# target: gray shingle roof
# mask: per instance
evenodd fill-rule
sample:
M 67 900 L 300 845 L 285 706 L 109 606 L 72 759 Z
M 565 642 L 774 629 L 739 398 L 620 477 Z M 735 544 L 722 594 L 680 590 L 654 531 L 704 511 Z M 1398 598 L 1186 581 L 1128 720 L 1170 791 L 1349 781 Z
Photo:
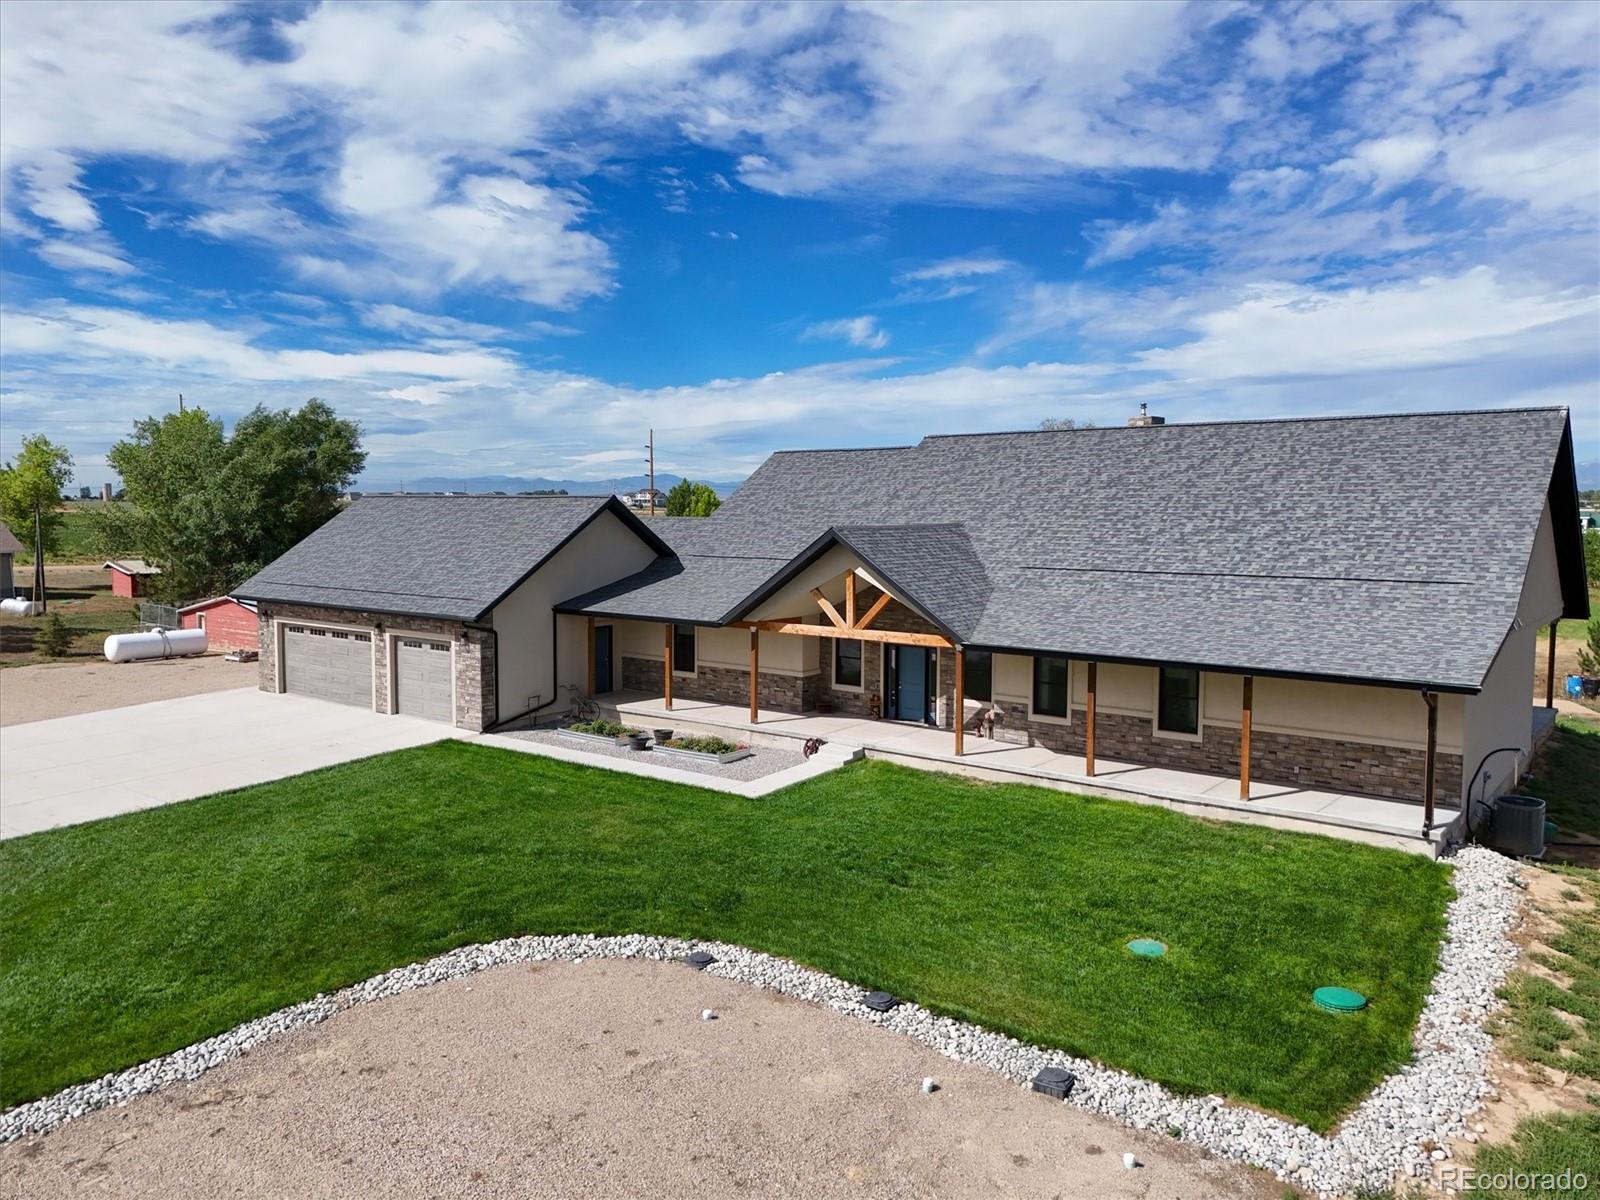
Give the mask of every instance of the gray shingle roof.
M 1476 690 L 1511 624 L 1547 494 L 1558 519 L 1568 616 L 1587 614 L 1574 524 L 1563 515 L 1574 485 L 1566 410 L 1524 409 L 931 437 L 914 446 L 858 451 L 805 451 L 774 454 L 713 516 L 662 532 L 681 557 L 672 572 L 657 568 L 563 607 L 578 611 L 720 623 L 737 616 L 745 585 L 769 566 L 769 581 L 831 529 L 898 582 L 923 609 L 968 645 Z
M 22 544 L 3 523 L 0 523 L 0 554 L 12 554 L 21 553 L 25 550 Z
M 366 497 L 357 501 L 231 593 L 237 598 L 465 620 L 477 619 L 592 519 L 609 508 L 662 554 L 668 547 L 616 499 L 602 496 L 515 497 L 398 495 Z

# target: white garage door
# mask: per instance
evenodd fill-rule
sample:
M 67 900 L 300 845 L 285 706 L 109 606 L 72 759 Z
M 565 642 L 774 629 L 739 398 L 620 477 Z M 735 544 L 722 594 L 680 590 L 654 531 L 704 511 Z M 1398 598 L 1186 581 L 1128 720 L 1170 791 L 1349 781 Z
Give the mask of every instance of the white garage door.
M 285 691 L 367 708 L 372 708 L 372 647 L 370 634 L 303 626 L 285 625 L 283 632 L 284 683 Z
M 453 722 L 451 647 L 448 643 L 416 639 L 401 639 L 396 651 L 397 711 L 402 714 L 446 722 Z

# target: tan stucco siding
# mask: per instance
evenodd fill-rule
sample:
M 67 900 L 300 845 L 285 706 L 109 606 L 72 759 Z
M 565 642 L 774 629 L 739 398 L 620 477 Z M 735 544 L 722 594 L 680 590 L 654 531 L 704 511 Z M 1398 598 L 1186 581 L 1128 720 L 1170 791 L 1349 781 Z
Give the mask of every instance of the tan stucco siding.
M 1473 789 L 1473 796 L 1496 796 L 1510 790 L 1519 770 L 1525 769 L 1531 745 L 1532 680 L 1536 655 L 1544 651 L 1542 638 L 1548 636 L 1548 624 L 1560 615 L 1563 605 L 1552 518 L 1547 504 L 1537 530 L 1518 608 L 1516 626 L 1509 630 L 1478 695 L 1465 698 L 1464 774 L 1474 772 L 1486 753 L 1504 747 L 1515 747 L 1520 755 L 1495 754 L 1484 767 L 1490 778 Z M 1463 791 L 1472 786 L 1472 779 L 1463 778 Z
M 760 670 L 777 674 L 815 674 L 819 669 L 818 640 L 767 632 L 759 635 Z M 749 632 L 741 628 L 699 627 L 697 633 L 698 664 L 748 671 Z M 631 620 L 601 621 L 597 624 L 611 624 L 614 629 L 614 652 L 619 662 L 622 656 L 656 662 L 664 661 L 664 623 Z
M 655 559 L 655 553 L 610 511 L 602 513 L 495 607 L 489 617 L 498 639 L 497 696 L 501 721 L 533 707 L 557 699 L 552 686 L 582 688 L 587 678 L 587 633 L 584 618 L 555 615 L 553 605 L 643 568 Z M 556 630 L 558 678 L 552 677 L 552 624 Z

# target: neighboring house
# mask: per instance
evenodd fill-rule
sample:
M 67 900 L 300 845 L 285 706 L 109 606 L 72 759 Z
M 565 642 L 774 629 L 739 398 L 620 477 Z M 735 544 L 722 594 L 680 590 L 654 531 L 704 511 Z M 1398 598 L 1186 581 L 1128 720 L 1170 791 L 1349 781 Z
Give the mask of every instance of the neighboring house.
M 23 545 L 4 524 L 0 522 L 0 599 L 12 598 L 15 594 L 13 566 L 14 555 L 24 551 Z
M 111 571 L 112 594 L 121 597 L 136 598 L 146 594 L 148 580 L 161 573 L 160 569 L 140 559 L 109 560 L 103 564 L 104 569 Z
M 1585 530 L 1594 529 L 1600 529 L 1600 509 L 1592 508 L 1582 508 L 1579 515 L 1581 527 Z
M 238 649 L 257 649 L 259 642 L 257 605 L 253 601 L 241 600 L 231 596 L 220 596 L 190 604 L 179 609 L 179 627 L 183 629 L 202 629 L 206 631 L 208 648 L 229 650 Z
M 624 495 L 623 499 L 631 508 L 642 509 L 651 507 L 664 508 L 666 503 L 666 494 L 658 489 L 645 488 Z
M 1519 410 L 935 436 L 908 447 L 775 453 L 711 518 L 638 521 L 615 499 L 386 498 L 360 501 L 235 592 L 261 604 L 263 688 L 306 691 L 390 711 L 415 710 L 407 689 L 454 687 L 454 702 L 429 701 L 428 713 L 476 730 L 554 701 L 556 684 L 663 698 L 694 698 L 784 712 L 830 711 L 951 728 L 955 754 L 972 720 L 992 713 L 996 738 L 1068 753 L 1409 800 L 1458 804 L 1485 753 L 1505 745 L 1528 750 L 1535 638 L 1551 621 L 1588 615 L 1570 428 L 1565 409 Z M 1488 764 L 1490 795 L 1507 787 L 1516 763 L 1503 754 Z M 1471 512 L 1473 518 L 1441 527 L 1437 511 Z

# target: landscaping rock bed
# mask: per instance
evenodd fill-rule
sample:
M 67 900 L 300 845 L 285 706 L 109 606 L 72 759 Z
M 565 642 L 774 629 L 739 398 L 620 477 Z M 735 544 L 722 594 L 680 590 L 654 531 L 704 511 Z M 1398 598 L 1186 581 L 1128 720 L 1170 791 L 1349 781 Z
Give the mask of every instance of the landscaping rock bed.
M 710 972 L 824 1006 L 908 1036 L 956 1060 L 988 1066 L 1025 1086 L 1042 1066 L 1064 1067 L 1077 1078 L 1066 1102 L 1141 1128 L 1168 1131 L 1224 1157 L 1262 1167 L 1304 1189 L 1326 1195 L 1387 1187 L 1396 1174 L 1420 1175 L 1479 1107 L 1491 1087 L 1486 1075 L 1491 1043 L 1483 1022 L 1496 1003 L 1495 992 L 1518 955 L 1509 935 L 1522 901 L 1514 862 L 1482 848 L 1468 848 L 1455 858 L 1457 898 L 1450 904 L 1437 974 L 1412 1038 L 1417 1051 L 1411 1063 L 1379 1085 L 1331 1137 L 1256 1110 L 1228 1105 L 1220 1096 L 1181 1097 L 1150 1081 L 935 1014 L 908 1002 L 881 1013 L 863 1004 L 868 989 L 769 955 L 722 943 L 698 943 L 640 935 L 524 937 L 465 947 L 279 1011 L 175 1053 L 0 1113 L 0 1142 L 47 1131 L 73 1118 L 191 1078 L 282 1031 L 318 1023 L 345 1008 L 512 962 L 598 957 L 669 960 L 703 948 L 716 957 Z
M 630 750 L 627 746 L 592 738 L 579 742 L 569 733 L 546 730 L 522 730 L 508 733 L 504 736 L 541 744 L 565 746 L 604 756 L 629 759 L 635 762 L 648 759 L 676 769 L 715 776 L 720 779 L 750 781 L 802 764 L 805 760 L 801 753 L 763 746 L 747 756 L 721 764 L 710 755 L 666 753 L 654 747 L 643 752 Z

